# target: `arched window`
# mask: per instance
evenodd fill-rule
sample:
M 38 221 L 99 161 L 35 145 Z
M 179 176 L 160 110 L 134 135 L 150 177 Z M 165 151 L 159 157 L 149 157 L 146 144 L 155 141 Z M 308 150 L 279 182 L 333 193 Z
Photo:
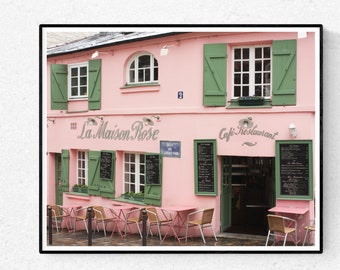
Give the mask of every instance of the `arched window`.
M 148 83 L 157 82 L 158 80 L 158 62 L 156 58 L 151 54 L 147 53 L 143 53 L 141 54 L 135 55 L 129 62 L 127 69 L 127 83 L 130 84 Z

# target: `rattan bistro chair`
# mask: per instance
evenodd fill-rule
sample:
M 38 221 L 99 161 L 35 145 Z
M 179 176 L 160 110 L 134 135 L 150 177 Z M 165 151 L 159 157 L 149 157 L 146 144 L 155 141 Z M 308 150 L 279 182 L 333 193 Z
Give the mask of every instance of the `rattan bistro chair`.
M 90 207 L 85 207 L 75 210 L 74 223 L 74 232 L 76 232 L 76 223 L 79 221 L 83 221 L 83 222 L 85 226 L 86 231 L 88 234 L 88 229 L 87 225 L 88 219 L 88 208 Z M 92 218 L 94 217 L 94 213 L 92 211 Z
M 157 210 L 155 207 L 147 207 L 146 209 L 148 218 L 150 235 L 154 235 L 152 233 L 152 226 L 157 226 L 159 238 L 162 242 L 161 231 L 161 226 L 168 226 L 169 228 L 163 239 L 164 240 L 168 233 L 171 228 L 173 230 L 172 220 L 172 216 L 170 212 L 163 209 L 162 209 L 159 214 Z
M 216 235 L 212 225 L 212 219 L 214 212 L 214 208 L 208 208 L 210 209 L 205 209 L 196 211 L 189 213 L 187 217 L 186 230 L 186 242 L 187 240 L 189 227 L 191 227 L 198 226 L 200 231 L 203 242 L 206 243 L 204 235 L 203 230 L 206 227 L 210 227 L 213 233 L 216 242 L 217 240 Z M 193 216 L 198 215 L 196 214 L 200 215 L 200 219 L 193 219 Z
M 69 226 L 70 218 L 69 220 L 70 215 L 63 209 L 58 205 L 50 205 L 47 207 L 51 207 L 52 215 L 52 224 L 54 223 L 58 233 L 59 231 L 58 224 L 59 224 L 61 229 L 63 229 L 62 226 L 64 220 L 68 221 L 67 222 L 66 225 L 69 230 Z
M 106 237 L 106 230 L 107 224 L 111 222 L 112 223 L 114 224 L 113 230 L 114 232 L 115 227 L 119 228 L 116 222 L 117 222 L 118 218 L 113 215 L 111 209 L 106 207 L 100 206 L 93 206 L 94 215 L 95 225 L 95 226 L 97 229 L 98 232 L 99 230 L 98 224 L 101 223 L 102 225 L 105 237 Z
M 310 239 L 312 235 L 315 231 L 315 220 L 310 220 L 309 225 L 304 228 L 306 231 L 303 243 L 303 247 L 304 246 L 307 238 L 308 237 L 308 246 L 310 243 Z M 309 235 L 309 237 L 307 236 Z
M 285 246 L 288 234 L 294 234 L 294 242 L 296 246 L 297 244 L 297 224 L 296 220 L 287 217 L 269 214 L 267 216 L 268 221 L 268 225 L 269 227 L 266 242 L 265 246 L 266 245 L 267 246 L 271 235 L 275 237 L 274 241 L 273 245 L 278 241 L 276 241 L 276 237 L 279 237 L 284 238 L 283 246 Z
M 124 237 L 126 237 L 127 232 L 127 228 L 132 224 L 136 224 L 140 236 L 142 239 L 142 233 L 139 225 L 142 220 L 142 212 L 143 208 L 136 208 L 138 209 L 134 209 L 126 213 L 125 227 L 124 230 Z

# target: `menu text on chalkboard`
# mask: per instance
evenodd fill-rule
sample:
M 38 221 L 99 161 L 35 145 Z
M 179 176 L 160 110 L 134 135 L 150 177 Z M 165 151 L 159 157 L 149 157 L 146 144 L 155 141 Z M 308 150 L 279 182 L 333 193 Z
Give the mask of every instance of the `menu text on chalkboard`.
M 276 176 L 277 180 L 277 198 L 288 198 L 311 199 L 313 198 L 313 188 L 312 163 L 311 141 L 277 141 L 277 174 Z
M 105 179 L 112 179 L 112 158 L 113 156 L 111 152 L 107 152 L 103 151 L 101 152 L 100 163 L 100 178 Z
M 195 190 L 196 194 L 207 195 L 216 195 L 216 165 L 217 167 L 216 160 L 216 140 L 197 140 L 194 145 L 195 149 Z
M 160 155 L 158 154 L 148 154 L 144 157 L 146 158 L 146 183 L 149 185 L 157 185 L 161 184 L 160 178 L 161 180 L 160 171 Z

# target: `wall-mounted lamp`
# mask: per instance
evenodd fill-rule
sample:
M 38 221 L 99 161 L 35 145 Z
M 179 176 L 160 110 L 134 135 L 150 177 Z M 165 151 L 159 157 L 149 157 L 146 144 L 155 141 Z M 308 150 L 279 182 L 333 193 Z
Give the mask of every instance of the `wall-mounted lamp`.
M 112 55 L 112 53 L 97 51 L 96 51 L 91 55 L 91 59 L 97 58 L 99 55 L 100 54 L 105 54 Z
M 296 127 L 293 123 L 289 125 L 289 130 L 292 138 L 295 138 L 296 136 Z
M 154 124 L 153 120 L 151 119 L 154 118 L 157 120 L 158 123 L 160 120 L 160 116 L 158 115 L 154 115 L 156 116 L 144 117 L 143 119 L 144 125 L 148 126 L 147 125 L 153 126 Z
M 239 122 L 239 126 L 242 128 L 251 128 L 253 125 L 252 117 L 248 117 L 244 119 L 241 119 Z
M 55 123 L 55 119 L 49 119 L 48 117 L 47 121 L 49 121 L 53 123 L 54 125 Z
M 93 118 L 88 118 L 87 123 L 90 125 L 97 125 L 98 124 L 96 120 Z
M 102 117 L 104 116 L 96 116 L 96 118 L 101 120 L 102 122 L 104 118 Z
M 167 45 L 163 46 L 161 50 L 160 51 L 160 56 L 165 56 L 167 55 L 169 51 L 169 47 L 172 47 L 180 45 L 178 43 L 174 45 Z

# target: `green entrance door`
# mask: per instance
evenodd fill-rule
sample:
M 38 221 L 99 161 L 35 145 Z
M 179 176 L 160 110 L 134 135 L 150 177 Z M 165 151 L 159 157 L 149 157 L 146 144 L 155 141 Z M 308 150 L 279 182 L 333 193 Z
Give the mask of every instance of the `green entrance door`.
M 221 231 L 225 231 L 231 227 L 231 186 L 232 182 L 231 171 L 231 166 L 228 166 L 231 162 L 229 157 L 222 157 L 222 163 L 221 161 L 222 166 L 221 189 L 220 203 L 221 207 Z
M 55 187 L 56 193 L 56 204 L 58 205 L 62 205 L 63 203 L 63 195 L 62 176 L 62 169 L 61 154 L 57 153 L 55 155 L 55 181 L 56 189 Z

